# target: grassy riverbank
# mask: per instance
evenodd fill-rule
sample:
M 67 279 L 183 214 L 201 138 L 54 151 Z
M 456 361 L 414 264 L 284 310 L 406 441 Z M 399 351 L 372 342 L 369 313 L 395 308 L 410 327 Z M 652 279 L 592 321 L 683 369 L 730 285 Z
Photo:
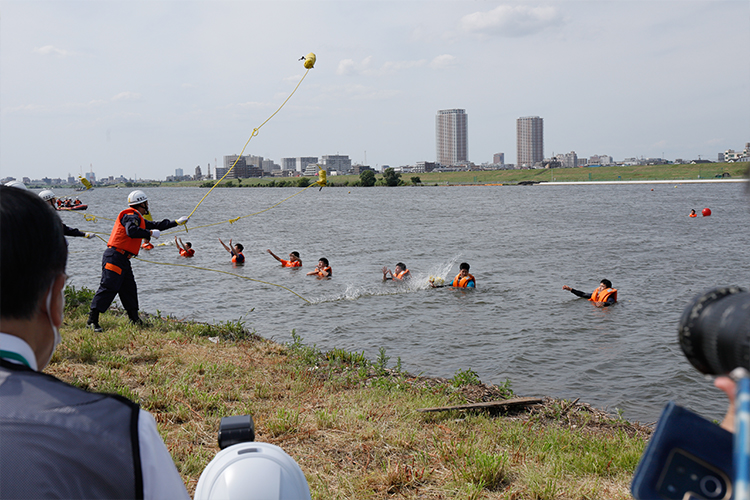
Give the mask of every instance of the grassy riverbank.
M 212 325 L 180 321 L 170 317 L 149 317 L 144 328 L 132 327 L 122 313 L 111 311 L 100 317 L 105 333 L 95 333 L 84 327 L 92 291 L 67 288 L 63 341 L 46 371 L 77 386 L 93 390 L 118 393 L 135 400 L 152 413 L 191 495 L 204 468 L 218 451 L 216 436 L 221 416 L 252 414 L 256 424 L 256 440 L 279 445 L 301 465 L 315 499 L 446 498 L 519 499 L 627 499 L 630 479 L 650 431 L 576 401 L 545 399 L 545 403 L 503 414 L 450 411 L 423 413 L 416 409 L 512 398 L 510 382 L 503 386 L 485 386 L 468 367 L 449 379 L 420 378 L 401 371 L 401 363 L 382 350 L 377 360 L 369 361 L 360 354 L 337 350 L 322 352 L 293 335 L 294 342 L 286 346 L 263 339 L 240 321 Z
M 407 174 L 401 174 L 401 179 L 405 185 L 413 185 L 412 178 L 418 177 L 422 186 L 437 185 L 492 184 L 514 185 L 522 182 L 583 182 L 669 180 L 680 181 L 702 179 L 714 179 L 718 176 L 728 176 L 733 179 L 744 178 L 750 164 L 746 163 L 707 163 L 700 164 L 594 167 L 547 169 L 503 170 Z M 251 187 L 268 186 L 281 181 L 294 182 L 295 178 L 252 178 L 243 180 L 239 185 L 236 179 L 222 182 L 222 187 L 231 181 L 233 187 Z M 328 176 L 328 182 L 335 186 L 352 186 L 359 182 L 359 176 Z M 174 183 L 158 183 L 162 186 L 195 187 L 208 183 L 212 185 L 216 181 L 185 181 Z M 380 179 L 382 175 L 378 174 L 376 178 Z

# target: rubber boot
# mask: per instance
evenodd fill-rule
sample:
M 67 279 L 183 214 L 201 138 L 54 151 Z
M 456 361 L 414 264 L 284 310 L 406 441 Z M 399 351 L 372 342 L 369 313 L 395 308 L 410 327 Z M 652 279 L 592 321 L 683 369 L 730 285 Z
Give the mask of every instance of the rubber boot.
M 96 332 L 102 332 L 103 330 L 99 324 L 99 311 L 91 309 L 86 325 L 91 328 Z
M 129 310 L 128 309 L 127 314 L 132 324 L 143 327 L 144 325 L 143 321 L 140 318 L 138 314 L 138 310 Z

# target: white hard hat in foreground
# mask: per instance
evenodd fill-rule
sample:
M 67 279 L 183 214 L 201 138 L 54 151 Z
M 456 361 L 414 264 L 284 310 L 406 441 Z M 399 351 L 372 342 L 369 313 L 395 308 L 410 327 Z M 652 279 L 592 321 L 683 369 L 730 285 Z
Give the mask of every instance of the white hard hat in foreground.
M 305 476 L 298 464 L 278 446 L 261 442 L 244 442 L 227 447 L 218 453 L 201 474 L 193 500 L 310 500 L 311 496 Z
M 25 190 L 28 190 L 24 183 L 20 181 L 16 180 L 15 180 L 5 183 L 5 186 L 9 187 L 13 187 Z
M 57 198 L 52 190 L 44 190 L 39 193 L 39 195 L 44 201 L 48 201 L 52 199 Z
M 128 205 L 132 206 L 133 205 L 137 205 L 142 203 L 148 201 L 148 199 L 146 195 L 143 191 L 139 190 L 134 190 L 129 194 L 128 199 Z

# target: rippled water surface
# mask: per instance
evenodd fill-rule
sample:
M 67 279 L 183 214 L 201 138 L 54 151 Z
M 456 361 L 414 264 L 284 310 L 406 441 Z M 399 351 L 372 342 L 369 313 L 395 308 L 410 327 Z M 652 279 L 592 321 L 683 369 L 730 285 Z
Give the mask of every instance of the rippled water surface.
M 654 422 L 670 398 L 708 417 L 718 419 L 725 405 L 721 395 L 684 358 L 677 342 L 676 325 L 688 300 L 709 287 L 732 284 L 748 287 L 750 278 L 750 200 L 741 184 L 698 184 L 356 188 L 311 188 L 265 212 L 228 224 L 199 227 L 264 210 L 299 191 L 291 188 L 214 189 L 190 220 L 190 233 L 175 233 L 192 243 L 197 255 L 191 260 L 182 259 L 173 245 L 160 246 L 140 256 L 154 261 L 211 268 L 283 286 L 312 302 L 308 303 L 284 288 L 210 271 L 133 261 L 142 310 L 210 322 L 242 319 L 264 337 L 286 342 L 293 328 L 306 342 L 327 350 L 335 347 L 362 352 L 374 360 L 382 346 L 394 365 L 399 356 L 406 371 L 450 378 L 458 369 L 474 369 L 484 382 L 501 383 L 509 378 L 516 394 L 577 398 L 603 408 L 622 410 L 627 419 Z M 66 224 L 107 236 L 117 213 L 124 207 L 128 189 L 98 189 L 80 194 L 98 222 L 85 221 L 81 213 L 61 213 Z M 97 288 L 101 270 L 102 241 L 70 238 L 69 274 L 75 287 Z M 151 188 L 146 190 L 155 219 L 188 215 L 208 190 L 196 188 Z M 602 278 L 610 279 L 618 290 L 619 304 L 601 310 L 561 289 L 565 284 L 590 292 Z M 454 277 L 462 260 L 470 263 L 479 287 L 475 290 L 430 289 L 427 276 Z M 391 267 L 403 260 L 416 277 L 408 288 L 381 282 L 381 266 Z M 234 269 L 217 238 L 243 243 L 247 264 Z M 283 269 L 265 251 L 269 248 L 284 258 L 292 249 L 301 252 L 303 269 Z M 329 259 L 335 274 L 329 281 L 305 275 L 322 255 Z M 713 210 L 712 217 L 687 218 L 690 208 Z M 156 242 L 170 242 L 173 231 Z

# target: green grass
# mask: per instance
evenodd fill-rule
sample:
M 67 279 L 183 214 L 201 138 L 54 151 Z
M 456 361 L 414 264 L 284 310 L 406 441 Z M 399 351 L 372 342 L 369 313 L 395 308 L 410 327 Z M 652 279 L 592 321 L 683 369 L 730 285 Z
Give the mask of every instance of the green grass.
M 549 169 L 503 170 L 482 170 L 458 172 L 402 173 L 401 178 L 405 186 L 412 185 L 411 177 L 419 177 L 422 186 L 439 185 L 503 184 L 514 185 L 524 181 L 541 182 L 587 182 L 647 180 L 681 180 L 712 179 L 728 173 L 733 179 L 745 177 L 750 163 L 743 163 L 718 163 L 632 166 L 590 167 Z M 299 178 L 280 177 L 244 178 L 240 184 L 235 180 L 224 180 L 219 187 L 237 188 L 278 186 L 287 187 L 305 187 L 299 185 Z M 328 185 L 332 187 L 351 187 L 359 184 L 359 176 L 349 175 L 347 176 L 328 176 Z M 212 187 L 216 181 L 202 181 L 161 182 L 154 184 L 163 187 Z M 379 172 L 375 177 L 380 180 L 383 176 Z
M 626 499 L 632 474 L 645 445 L 650 430 L 579 403 L 550 399 L 544 404 L 511 414 L 449 411 L 423 414 L 416 409 L 511 397 L 510 380 L 499 386 L 485 386 L 471 369 L 459 370 L 451 380 L 420 377 L 388 367 L 389 357 L 382 348 L 375 362 L 366 359 L 363 354 L 336 349 L 326 352 L 305 344 L 295 331 L 287 346 L 265 340 L 242 320 L 211 325 L 180 321 L 173 317 L 149 316 L 143 328 L 132 327 L 122 311 L 112 310 L 100 316 L 105 331 L 98 334 L 84 327 L 91 291 L 69 288 L 62 342 L 47 371 L 82 388 L 121 394 L 135 401 L 152 413 L 190 493 L 194 491 L 201 472 L 218 450 L 216 435 L 221 416 L 252 414 L 256 425 L 256 440 L 278 444 L 300 464 L 308 480 L 314 499 L 448 498 L 505 499 Z

